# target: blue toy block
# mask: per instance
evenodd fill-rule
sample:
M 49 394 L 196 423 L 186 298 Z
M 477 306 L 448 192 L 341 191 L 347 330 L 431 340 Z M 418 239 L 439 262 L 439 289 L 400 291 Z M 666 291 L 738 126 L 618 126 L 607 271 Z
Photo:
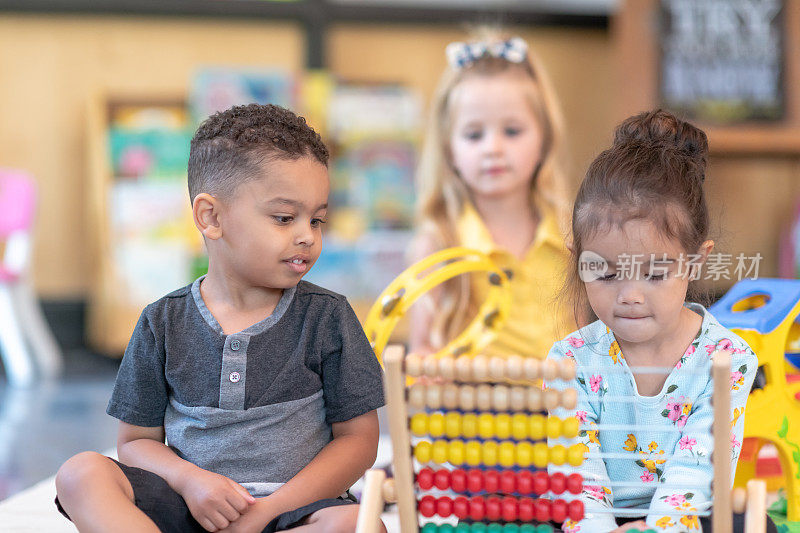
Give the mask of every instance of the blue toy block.
M 786 318 L 800 299 L 800 280 L 762 278 L 753 280 L 747 279 L 740 281 L 735 285 L 714 305 L 708 309 L 719 321 L 723 325 L 730 329 L 739 329 L 754 330 L 762 334 L 768 334 L 777 328 Z M 765 295 L 768 300 L 763 306 L 743 311 L 734 311 L 733 306 L 739 302 L 755 295 Z

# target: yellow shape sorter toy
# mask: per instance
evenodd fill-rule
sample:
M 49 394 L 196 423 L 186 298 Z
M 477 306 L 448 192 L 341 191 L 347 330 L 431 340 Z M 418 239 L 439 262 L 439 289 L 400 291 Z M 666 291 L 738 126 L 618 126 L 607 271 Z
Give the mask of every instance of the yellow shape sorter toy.
M 748 279 L 740 281 L 709 310 L 725 326 L 743 338 L 756 353 L 759 363 L 759 371 L 745 410 L 744 439 L 757 438 L 756 449 L 751 460 L 740 457 L 735 478 L 735 485 L 740 487 L 756 476 L 756 461 L 758 449 L 769 442 L 777 449 L 785 485 L 787 505 L 787 520 L 800 522 L 800 403 L 795 396 L 800 390 L 800 382 L 788 383 L 786 373 L 786 352 L 793 352 L 800 334 L 798 319 L 800 312 L 800 280 L 765 279 Z

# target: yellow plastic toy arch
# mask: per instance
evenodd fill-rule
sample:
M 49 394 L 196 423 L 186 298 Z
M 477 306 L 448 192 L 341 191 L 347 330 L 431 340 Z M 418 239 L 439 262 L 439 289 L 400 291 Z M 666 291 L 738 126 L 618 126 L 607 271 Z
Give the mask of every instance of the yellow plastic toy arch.
M 489 277 L 489 290 L 486 298 L 472 322 L 454 339 L 433 355 L 434 357 L 466 355 L 475 355 L 493 340 L 497 330 L 507 318 L 511 303 L 509 276 L 485 254 L 476 250 L 460 247 L 455 247 L 439 251 L 412 265 L 398 276 L 381 294 L 371 308 L 366 319 L 364 329 L 381 365 L 383 351 L 397 323 L 415 301 L 431 289 L 456 276 L 472 272 L 487 272 Z M 435 265 L 442 263 L 441 267 L 431 270 Z

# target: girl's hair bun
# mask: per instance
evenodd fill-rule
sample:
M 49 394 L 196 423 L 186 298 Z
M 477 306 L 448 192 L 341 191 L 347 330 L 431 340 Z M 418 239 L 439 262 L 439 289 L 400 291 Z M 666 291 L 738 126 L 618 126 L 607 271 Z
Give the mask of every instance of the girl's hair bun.
M 708 143 L 706 133 L 691 124 L 680 119 L 670 112 L 659 109 L 630 117 L 620 124 L 615 131 L 614 138 L 614 145 L 639 144 L 651 149 L 677 150 L 694 161 L 699 167 L 701 174 L 705 174 L 708 151 Z

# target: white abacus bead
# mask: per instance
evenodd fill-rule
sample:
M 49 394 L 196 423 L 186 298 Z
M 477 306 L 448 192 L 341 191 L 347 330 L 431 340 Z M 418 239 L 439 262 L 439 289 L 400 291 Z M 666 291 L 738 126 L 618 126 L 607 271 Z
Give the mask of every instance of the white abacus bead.
M 543 398 L 543 392 L 540 388 L 536 387 L 528 387 L 526 389 L 527 403 L 526 401 L 528 410 L 533 411 L 540 411 L 542 408 Z
M 541 376 L 541 363 L 538 359 L 532 358 L 525 358 L 523 365 L 524 375 L 527 380 L 538 380 Z
M 522 357 L 518 355 L 511 355 L 506 361 L 506 375 L 509 379 L 516 380 L 522 379 L 523 375 L 523 365 L 524 361 Z
M 572 388 L 568 388 L 561 391 L 559 404 L 566 409 L 571 410 L 576 408 L 577 404 L 578 395 L 576 390 Z
M 426 404 L 428 408 L 435 409 L 440 409 L 442 404 L 442 386 L 434 384 L 429 384 L 426 389 Z
M 423 371 L 424 375 L 429 377 L 434 378 L 439 376 L 439 359 L 431 355 L 432 356 L 425 357 L 422 362 Z
M 487 384 L 482 384 L 477 386 L 476 391 L 476 404 L 478 409 L 483 411 L 487 411 L 491 410 L 492 406 L 492 386 Z
M 516 411 L 523 411 L 527 409 L 527 392 L 525 387 L 519 386 L 513 386 L 510 390 L 510 404 L 511 410 Z
M 561 395 L 559 390 L 553 389 L 547 389 L 543 391 L 543 404 L 544 408 L 548 411 L 552 411 L 559 407 Z
M 423 409 L 425 406 L 426 387 L 423 384 L 415 383 L 408 390 L 408 400 L 410 405 L 416 408 Z
M 493 409 L 497 411 L 507 411 L 509 408 L 509 387 L 502 385 L 494 385 L 492 392 L 492 401 Z
M 467 411 L 471 411 L 475 409 L 475 399 L 476 393 L 474 387 L 470 385 L 463 385 L 459 387 L 459 402 L 461 409 Z
M 458 380 L 463 382 L 467 382 L 472 381 L 472 362 L 470 357 L 464 356 L 459 356 L 455 361 L 455 365 L 456 375 Z
M 546 360 L 542 362 L 541 370 L 542 368 L 542 376 L 545 381 L 552 381 L 558 378 L 559 374 L 559 365 L 556 361 L 550 360 Z
M 574 360 L 570 359 L 565 359 L 561 361 L 560 377 L 562 381 L 570 381 L 574 379 L 576 375 L 577 371 L 577 366 Z
M 452 383 L 448 383 L 443 386 L 442 391 L 442 403 L 445 409 L 458 409 L 459 405 L 459 390 L 458 386 Z
M 494 381 L 499 381 L 503 380 L 506 374 L 506 361 L 501 357 L 494 356 L 490 359 L 488 368 L 489 378 Z
M 488 378 L 488 359 L 484 356 L 479 354 L 472 357 L 472 372 L 473 380 L 477 382 L 485 380 Z
M 408 354 L 405 358 L 405 370 L 407 374 L 413 377 L 418 377 L 422 375 L 422 359 L 419 355 L 415 354 Z
M 455 361 L 453 357 L 449 356 L 444 356 L 439 361 L 439 372 L 441 377 L 447 380 L 451 380 L 455 379 L 456 374 L 455 369 Z

